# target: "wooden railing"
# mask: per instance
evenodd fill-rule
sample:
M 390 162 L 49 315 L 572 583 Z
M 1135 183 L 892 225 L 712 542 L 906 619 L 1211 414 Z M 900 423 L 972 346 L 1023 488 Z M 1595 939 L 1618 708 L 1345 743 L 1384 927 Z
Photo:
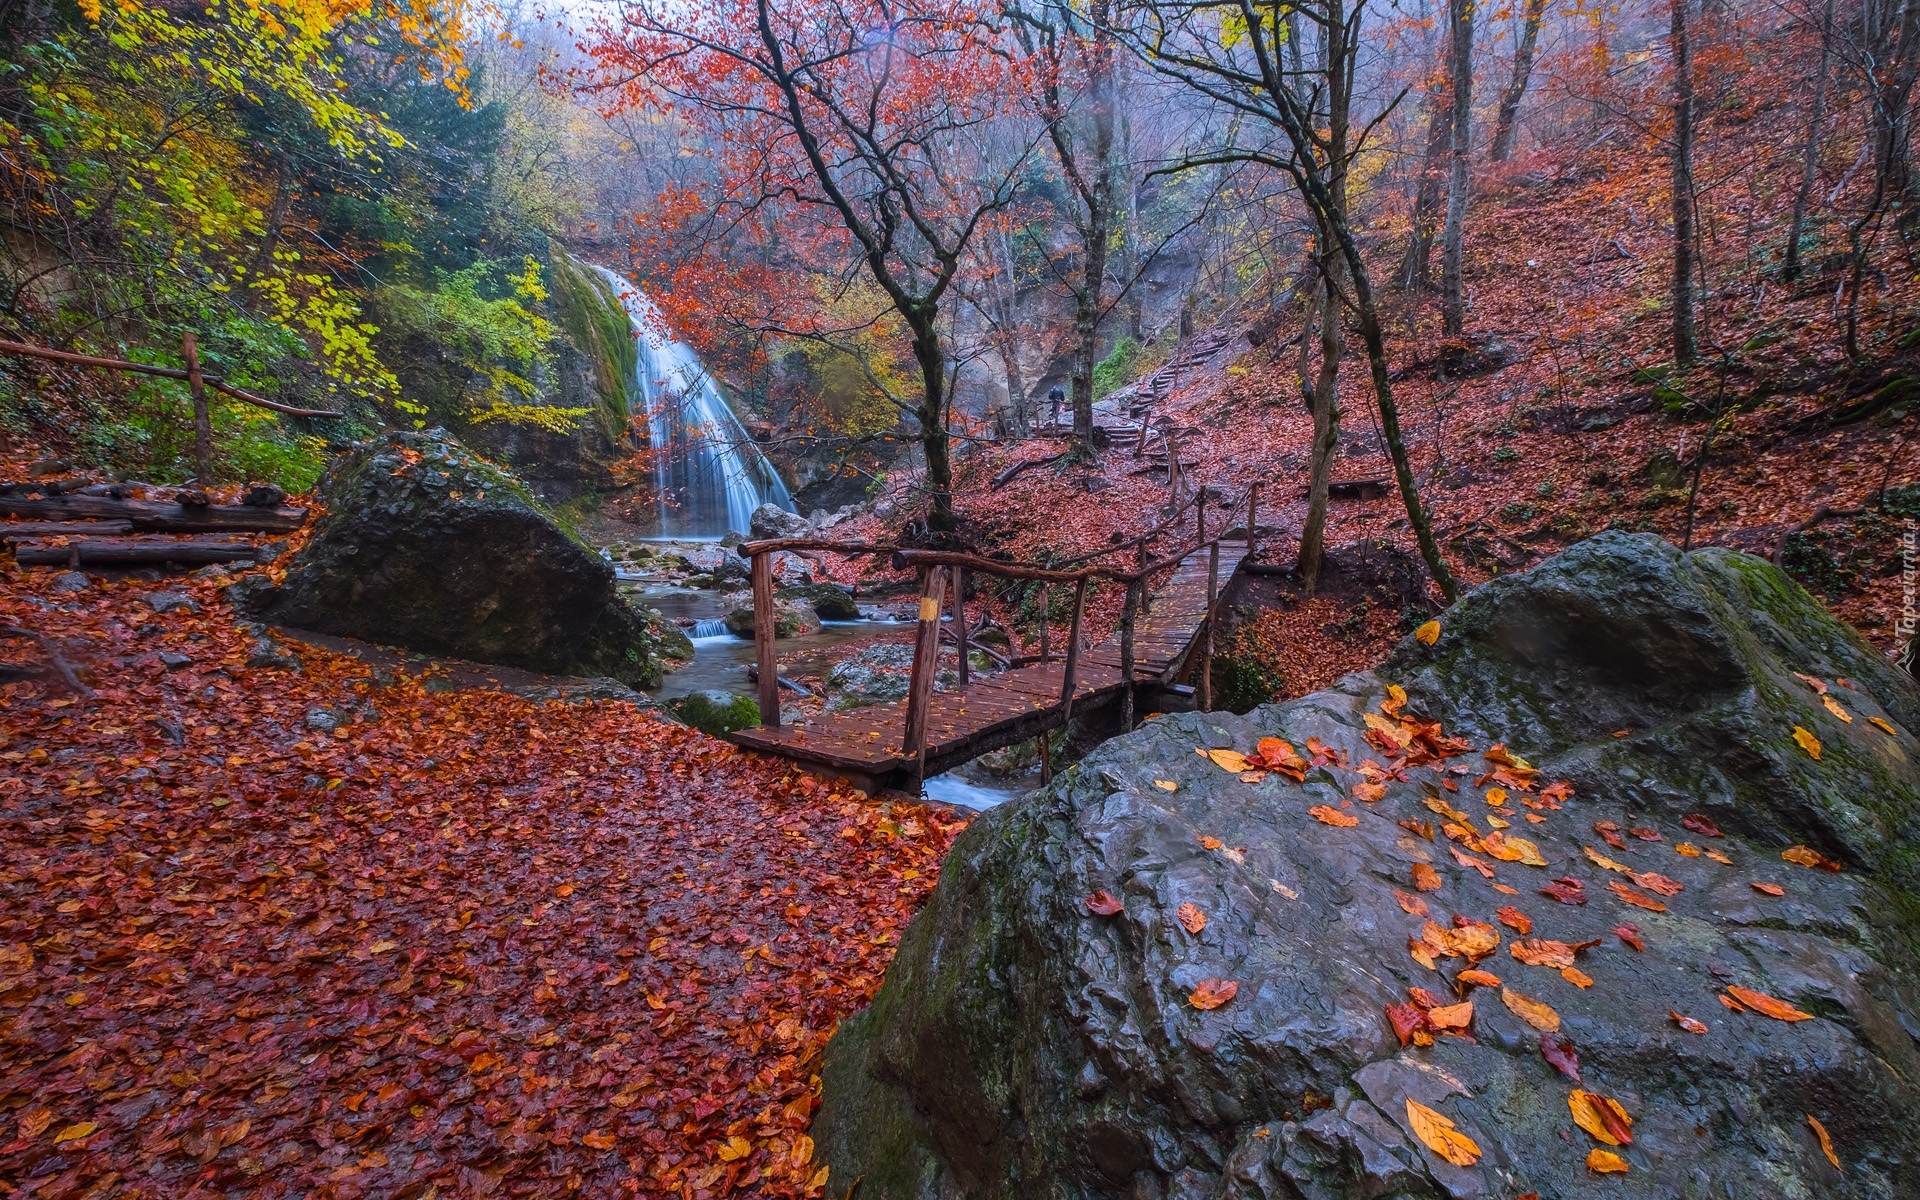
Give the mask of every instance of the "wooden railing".
M 767 727 L 780 726 L 773 559 L 776 553 L 828 553 L 850 557 L 887 555 L 895 570 L 915 569 L 919 578 L 919 607 L 902 748 L 925 764 L 927 722 L 940 648 L 940 625 L 944 608 L 954 625 L 960 687 L 964 690 L 970 681 L 970 638 L 964 603 L 969 573 L 1040 583 L 1040 662 L 1051 661 L 1051 586 L 1073 586 L 1074 592 L 1060 698 L 1063 724 L 1071 718 L 1083 647 L 1087 590 L 1093 581 L 1103 579 L 1123 584 L 1127 590 L 1120 627 L 1122 728 L 1133 725 L 1134 631 L 1139 615 L 1147 609 L 1146 586 L 1151 577 L 1205 548 L 1210 554 L 1198 700 L 1203 710 L 1211 708 L 1211 668 L 1214 616 L 1218 598 L 1219 547 L 1224 535 L 1207 536 L 1207 487 L 1200 488 L 1157 525 L 1140 535 L 1056 564 L 1011 563 L 964 552 L 922 549 L 879 543 L 809 538 L 766 539 L 741 543 L 736 552 L 749 561 L 754 598 L 754 628 L 761 724 Z M 1194 541 L 1156 559 L 1149 558 L 1150 544 L 1177 527 L 1190 506 L 1195 512 Z M 1259 485 L 1255 483 L 1244 494 L 1247 518 L 1243 535 L 1250 555 L 1256 538 Z M 1132 568 L 1095 564 L 1094 560 L 1129 549 L 1136 553 Z M 1050 751 L 1045 737 L 1041 738 L 1042 780 L 1050 777 Z M 951 576 L 952 599 L 946 598 Z

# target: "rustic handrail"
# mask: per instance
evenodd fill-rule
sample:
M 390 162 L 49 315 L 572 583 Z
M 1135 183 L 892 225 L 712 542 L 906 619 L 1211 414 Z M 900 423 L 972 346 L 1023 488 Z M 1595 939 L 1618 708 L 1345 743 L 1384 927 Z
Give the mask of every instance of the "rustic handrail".
M 56 350 L 0 339 L 0 352 L 46 359 L 76 365 L 148 375 L 191 382 L 196 372 L 186 369 L 168 368 L 116 359 L 111 359 Z M 218 377 L 200 374 L 199 379 L 206 386 L 247 403 L 289 415 L 314 418 L 341 418 L 346 414 L 327 410 L 305 409 L 266 399 L 227 384 Z
M 744 542 L 735 549 L 740 558 L 751 559 L 757 555 L 781 552 L 828 552 L 851 556 L 890 553 L 900 548 L 895 544 L 841 541 L 817 538 L 796 537 L 766 539 Z
M 916 549 L 901 549 L 892 554 L 891 565 L 896 569 L 936 566 L 960 567 L 1006 578 L 1032 580 L 1050 583 L 1074 583 L 1084 578 L 1102 577 L 1120 578 L 1111 568 L 1097 567 L 1074 571 L 1059 571 L 1017 563 L 1008 563 L 962 552 Z

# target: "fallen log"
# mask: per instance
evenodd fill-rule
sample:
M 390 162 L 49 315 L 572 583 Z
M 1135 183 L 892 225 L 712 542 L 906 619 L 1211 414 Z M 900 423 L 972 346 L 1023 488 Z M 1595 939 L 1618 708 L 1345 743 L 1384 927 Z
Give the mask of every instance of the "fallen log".
M 174 532 L 290 532 L 300 527 L 309 515 L 305 509 L 286 507 L 270 508 L 245 505 L 184 505 L 174 501 L 124 499 L 80 494 L 33 498 L 0 494 L 0 516 L 45 521 L 66 521 L 92 519 L 115 519 L 128 521 L 136 530 Z
M 1051 456 L 1023 461 L 1008 468 L 994 477 L 990 484 L 990 490 L 997 491 L 1012 481 L 1027 470 L 1053 464 L 1059 461 L 1067 452 L 1063 452 Z
M 112 536 L 133 533 L 133 522 L 124 520 L 95 520 L 91 521 L 27 521 L 12 523 L 0 523 L 0 538 L 71 535 L 78 536 Z
M 187 564 L 215 564 L 255 560 L 257 550 L 253 543 L 228 539 L 181 539 L 151 534 L 112 538 L 9 538 L 17 562 L 23 565 L 126 565 L 170 563 Z

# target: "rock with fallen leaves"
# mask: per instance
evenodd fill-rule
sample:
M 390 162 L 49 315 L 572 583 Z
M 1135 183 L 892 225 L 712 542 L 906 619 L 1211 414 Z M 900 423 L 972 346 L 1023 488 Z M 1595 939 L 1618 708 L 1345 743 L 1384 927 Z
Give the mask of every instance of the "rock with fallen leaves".
M 1333 689 L 1246 714 L 1168 714 L 1100 747 L 1048 787 L 982 816 L 959 838 L 871 1008 L 845 1022 L 828 1048 L 816 1140 L 836 1182 L 861 1179 L 861 1200 L 1014 1196 L 1301 1197 L 1586 1195 L 1598 1170 L 1620 1196 L 1829 1194 L 1833 1169 L 1805 1124 L 1808 1097 L 1847 1097 L 1819 1111 L 1844 1162 L 1877 1164 L 1859 1195 L 1920 1195 L 1919 983 L 1900 852 L 1917 833 L 1874 816 L 1914 792 L 1920 701 L 1770 565 L 1710 550 L 1685 556 L 1644 539 L 1611 535 L 1475 592 L 1443 619 L 1447 635 L 1430 647 L 1412 638 L 1381 672 L 1350 675 Z M 1206 752 L 1256 753 L 1263 738 L 1324 747 L 1300 782 L 1270 771 L 1250 782 Z M 1756 894 L 1748 882 L 1794 844 L 1822 848 L 1843 870 L 1797 870 L 1788 898 Z M 1632 1135 L 1603 1150 L 1569 1118 L 1575 1087 L 1620 1105 L 1604 1114 Z M 1885 714 L 1901 734 L 1832 718 L 1794 671 L 1838 678 L 1852 712 Z M 1531 844 L 1543 866 L 1490 853 L 1495 812 Z M 1727 861 L 1674 849 L 1710 817 Z M 1211 979 L 1239 983 L 1231 1004 L 1203 1010 L 1188 1000 Z M 1828 750 L 1815 764 L 1787 733 L 1815 722 Z M 1125 903 L 1122 915 L 1090 914 L 1085 897 L 1103 889 Z M 1619 829 L 1623 846 L 1588 855 L 1600 822 Z M 1384 785 L 1378 800 L 1341 807 L 1360 781 Z M 1207 914 L 1202 936 L 1181 932 L 1183 904 Z M 1672 1015 L 1714 1012 L 1704 1033 Z M 1319 820 L 1317 806 L 1354 817 L 1352 826 Z M 1489 784 L 1508 793 L 1500 806 L 1479 802 Z M 1623 899 L 1613 881 L 1662 909 Z
M 317 493 L 326 514 L 295 558 L 280 589 L 255 591 L 249 602 L 259 616 L 271 622 L 425 652 L 558 674 L 610 677 L 639 688 L 659 685 L 668 656 L 690 657 L 691 647 L 677 629 L 631 606 L 616 590 L 613 567 L 569 533 L 518 479 L 473 454 L 443 430 L 422 433 L 394 433 L 358 445 L 332 467 Z

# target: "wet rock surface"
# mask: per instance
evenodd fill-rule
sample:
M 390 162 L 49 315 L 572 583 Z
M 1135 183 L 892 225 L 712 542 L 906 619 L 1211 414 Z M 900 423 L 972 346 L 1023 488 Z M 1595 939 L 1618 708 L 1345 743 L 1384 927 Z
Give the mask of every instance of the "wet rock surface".
M 1920 693 L 1768 564 L 1713 550 L 1684 555 L 1650 536 L 1606 535 L 1481 589 L 1443 616 L 1435 645 L 1408 640 L 1379 671 L 1250 715 L 1171 714 L 1104 745 L 1044 789 L 981 816 L 957 842 L 871 1008 L 846 1022 L 828 1049 L 816 1139 L 836 1190 L 859 1180 L 862 1199 L 970 1197 L 1285 1198 L 1456 1197 L 1902 1197 L 1920 1194 L 1920 986 L 1916 974 Z M 1388 1005 L 1420 1007 L 1417 987 L 1437 1006 L 1472 1001 L 1468 1035 L 1404 1045 L 1386 1016 Z M 1631 1121 L 1631 1143 L 1608 1147 L 1575 1123 L 1569 1104 L 1576 1086 L 1617 1101 Z M 1478 1146 L 1470 1166 L 1443 1161 L 1415 1133 L 1409 1101 L 1439 1111 Z M 1252 751 L 1270 736 L 1290 743 L 1300 776 L 1221 769 L 1204 750 Z M 1548 1063 L 1524 1000 L 1542 1003 L 1576 1055 L 1579 1084 Z M 1430 970 L 1409 949 L 1457 930 L 1499 936 L 1483 955 L 1439 954 Z M 1775 998 L 1809 1017 L 1789 1022 L 1726 1005 L 1734 987 Z M 1189 999 L 1207 979 L 1237 983 L 1232 1000 L 1204 1012 Z M 1525 937 L 1566 944 L 1571 974 L 1522 946 Z M 1587 1166 L 1593 1149 L 1619 1154 L 1628 1171 L 1600 1177 Z M 1096 916 L 1087 897 L 1109 891 L 1122 910 Z M 1502 981 L 1474 988 L 1458 977 L 1469 965 Z M 1829 1133 L 1840 1168 L 1827 1161 L 1810 1116 Z M 1177 915 L 1189 903 L 1206 919 L 1195 933 Z
M 683 638 L 657 619 L 632 607 L 616 591 L 612 566 L 569 533 L 514 477 L 474 456 L 444 431 L 397 433 L 362 444 L 332 467 L 318 493 L 327 512 L 276 592 L 259 589 L 245 595 L 255 615 L 275 623 L 478 661 L 558 674 L 607 677 L 638 687 L 659 686 L 665 649 L 689 651 Z

